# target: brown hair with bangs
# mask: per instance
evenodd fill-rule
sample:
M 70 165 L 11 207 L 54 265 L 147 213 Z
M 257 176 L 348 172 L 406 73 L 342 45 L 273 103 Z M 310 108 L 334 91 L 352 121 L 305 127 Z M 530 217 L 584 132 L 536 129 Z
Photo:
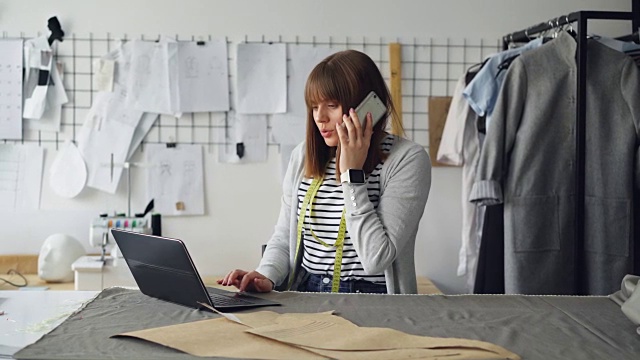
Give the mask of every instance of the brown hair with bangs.
M 341 106 L 346 115 L 350 108 L 356 108 L 369 92 L 374 91 L 387 107 L 387 112 L 383 117 L 373 128 L 373 132 L 367 157 L 363 167 L 364 171 L 368 174 L 386 157 L 382 152 L 381 143 L 385 137 L 388 117 L 396 112 L 387 86 L 377 66 L 370 57 L 361 52 L 353 50 L 347 50 L 330 55 L 314 67 L 307 80 L 305 88 L 305 100 L 307 108 L 306 152 L 305 165 L 305 178 L 320 178 L 324 177 L 327 165 L 334 155 L 339 159 L 340 145 L 331 148 L 326 144 L 313 118 L 313 105 L 323 101 L 332 100 L 338 102 Z M 339 181 L 340 174 L 339 161 L 336 161 L 336 177 Z

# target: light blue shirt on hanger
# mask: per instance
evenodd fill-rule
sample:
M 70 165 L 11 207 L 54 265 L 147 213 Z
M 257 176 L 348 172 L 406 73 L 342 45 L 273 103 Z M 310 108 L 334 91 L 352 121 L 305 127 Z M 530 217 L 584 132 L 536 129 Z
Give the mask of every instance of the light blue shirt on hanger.
M 486 128 L 488 133 L 491 117 L 503 79 L 506 73 L 506 69 L 501 71 L 499 67 L 506 59 L 520 54 L 525 51 L 539 47 L 543 44 L 543 38 L 538 38 L 520 47 L 503 51 L 490 56 L 479 72 L 463 91 L 463 95 L 473 110 L 480 116 L 486 116 Z

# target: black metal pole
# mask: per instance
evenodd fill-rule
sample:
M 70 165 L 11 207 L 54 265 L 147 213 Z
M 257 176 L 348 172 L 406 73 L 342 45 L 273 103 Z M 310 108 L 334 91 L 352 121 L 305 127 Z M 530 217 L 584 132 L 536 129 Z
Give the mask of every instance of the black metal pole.
M 507 35 L 503 36 L 503 43 L 507 44 L 507 45 L 511 42 L 526 42 L 532 40 L 533 36 L 542 32 L 561 26 L 571 23 L 576 21 L 578 17 L 578 13 L 574 12 L 567 15 L 563 15 L 553 19 L 532 26 L 522 30 L 517 31 Z
M 574 207 L 575 213 L 574 262 L 574 282 L 577 295 L 585 295 L 585 290 L 581 280 L 585 270 L 583 253 L 584 247 L 583 241 L 585 232 L 584 222 L 585 186 L 585 161 L 586 117 L 587 43 L 587 22 L 588 18 L 581 11 L 578 16 L 577 61 L 577 90 L 575 139 L 575 198 Z
M 544 22 L 532 26 L 522 30 L 511 33 L 502 37 L 503 43 L 516 42 L 526 42 L 532 39 L 533 34 L 534 35 L 550 29 L 567 24 L 578 21 L 579 17 L 582 16 L 588 19 L 617 20 L 633 20 L 635 12 L 602 11 L 580 11 L 578 12 L 574 12 L 567 15 L 562 15 Z M 637 16 L 640 17 L 640 4 L 638 10 L 639 12 Z M 639 3 L 640 0 L 632 0 Z
M 631 33 L 633 33 L 637 32 L 640 27 L 640 0 L 632 0 L 632 12 L 633 16 L 632 21 L 632 29 Z

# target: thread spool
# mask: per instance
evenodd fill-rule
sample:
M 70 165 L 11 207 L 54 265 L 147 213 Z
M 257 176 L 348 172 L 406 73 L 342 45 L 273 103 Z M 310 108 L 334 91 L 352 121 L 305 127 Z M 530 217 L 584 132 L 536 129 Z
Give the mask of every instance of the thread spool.
M 151 217 L 151 221 L 152 235 L 161 236 L 162 236 L 161 225 L 161 214 L 152 214 Z

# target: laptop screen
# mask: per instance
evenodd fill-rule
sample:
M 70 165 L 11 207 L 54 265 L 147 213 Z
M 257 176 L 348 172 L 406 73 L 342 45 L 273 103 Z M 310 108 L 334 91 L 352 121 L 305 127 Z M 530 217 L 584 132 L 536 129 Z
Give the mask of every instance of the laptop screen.
M 262 306 L 280 305 L 279 303 L 264 299 L 219 289 L 207 289 L 204 284 L 189 254 L 185 245 L 181 240 L 144 234 L 116 229 L 111 230 L 118 246 L 127 263 L 136 282 L 142 293 L 149 296 L 195 308 L 201 308 L 203 303 L 218 309 L 229 309 Z
M 120 230 L 112 229 L 112 233 L 120 250 L 126 261 L 136 282 L 142 293 L 154 297 L 192 307 L 199 307 L 198 301 L 213 306 L 203 283 L 184 244 L 181 240 L 162 237 Z

